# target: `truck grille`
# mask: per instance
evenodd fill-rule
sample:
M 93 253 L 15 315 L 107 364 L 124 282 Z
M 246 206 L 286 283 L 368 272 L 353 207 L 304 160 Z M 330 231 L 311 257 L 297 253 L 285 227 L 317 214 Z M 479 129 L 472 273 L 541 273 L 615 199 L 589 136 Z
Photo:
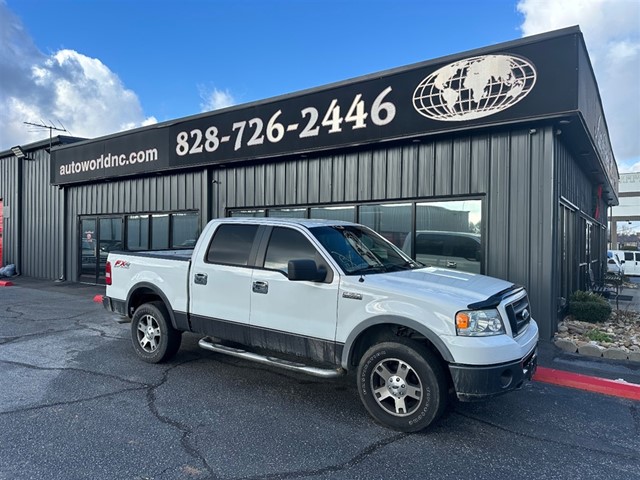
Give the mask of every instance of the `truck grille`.
M 514 337 L 518 336 L 527 326 L 531 319 L 530 309 L 528 297 L 526 296 L 506 306 L 506 310 Z

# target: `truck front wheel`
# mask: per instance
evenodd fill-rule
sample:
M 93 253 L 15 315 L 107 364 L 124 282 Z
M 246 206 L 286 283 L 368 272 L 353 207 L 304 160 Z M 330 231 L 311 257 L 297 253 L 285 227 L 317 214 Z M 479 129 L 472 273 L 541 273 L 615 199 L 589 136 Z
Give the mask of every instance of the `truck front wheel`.
M 160 363 L 173 357 L 178 350 L 181 342 L 181 332 L 173 328 L 170 321 L 168 312 L 162 302 L 152 302 L 141 305 L 137 308 L 133 316 L 131 326 L 132 341 L 134 350 L 139 357 L 143 360 L 150 363 Z
M 400 342 L 395 340 L 374 345 L 365 352 L 359 364 L 357 379 L 360 398 L 367 410 L 377 421 L 386 426 L 404 432 L 414 432 L 424 429 L 436 420 L 445 409 L 447 398 L 447 383 L 441 362 L 432 352 L 422 345 L 412 341 Z

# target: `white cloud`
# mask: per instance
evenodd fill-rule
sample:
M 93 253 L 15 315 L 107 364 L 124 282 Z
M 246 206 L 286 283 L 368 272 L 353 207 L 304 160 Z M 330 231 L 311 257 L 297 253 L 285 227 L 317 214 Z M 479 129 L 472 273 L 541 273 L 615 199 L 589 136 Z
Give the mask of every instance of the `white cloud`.
M 236 101 L 232 94 L 227 90 L 220 90 L 216 88 L 210 90 L 202 86 L 199 87 L 201 101 L 200 105 L 201 109 L 201 112 L 206 112 L 223 108 L 234 105 Z
M 574 25 L 578 25 L 583 33 L 600 91 L 613 149 L 621 171 L 640 171 L 640 138 L 638 134 L 640 123 L 640 103 L 638 90 L 640 83 L 640 2 L 636 0 L 521 0 L 518 4 L 518 9 L 524 16 L 524 21 L 520 28 L 525 36 Z
M 145 117 L 137 95 L 123 85 L 119 77 L 98 59 L 88 57 L 73 50 L 61 50 L 49 56 L 39 51 L 26 31 L 19 18 L 10 11 L 4 1 L 0 0 L 0 72 L 1 83 L 0 90 L 0 150 L 42 139 L 48 136 L 47 131 L 30 128 L 22 122 L 46 123 L 65 126 L 71 135 L 90 138 L 157 122 L 154 117 Z

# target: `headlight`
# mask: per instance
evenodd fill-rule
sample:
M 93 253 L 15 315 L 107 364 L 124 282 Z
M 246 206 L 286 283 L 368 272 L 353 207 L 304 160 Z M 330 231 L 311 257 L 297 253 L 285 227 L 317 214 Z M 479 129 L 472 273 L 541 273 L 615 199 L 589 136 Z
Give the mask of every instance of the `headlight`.
M 505 330 L 504 325 L 498 311 L 494 309 L 490 310 L 485 310 L 463 311 L 457 313 L 455 318 L 456 322 L 456 330 L 458 335 L 463 336 L 489 336 L 505 334 Z

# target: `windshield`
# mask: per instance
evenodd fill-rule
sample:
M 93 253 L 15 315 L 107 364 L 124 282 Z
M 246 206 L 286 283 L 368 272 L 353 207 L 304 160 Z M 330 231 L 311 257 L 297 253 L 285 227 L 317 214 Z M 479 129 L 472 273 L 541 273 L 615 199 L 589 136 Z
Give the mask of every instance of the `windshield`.
M 339 226 L 313 227 L 309 230 L 324 247 L 347 275 L 355 275 L 365 273 L 378 273 L 419 268 L 423 265 L 414 261 L 395 246 L 373 231 L 365 227 L 350 225 L 337 225 Z

